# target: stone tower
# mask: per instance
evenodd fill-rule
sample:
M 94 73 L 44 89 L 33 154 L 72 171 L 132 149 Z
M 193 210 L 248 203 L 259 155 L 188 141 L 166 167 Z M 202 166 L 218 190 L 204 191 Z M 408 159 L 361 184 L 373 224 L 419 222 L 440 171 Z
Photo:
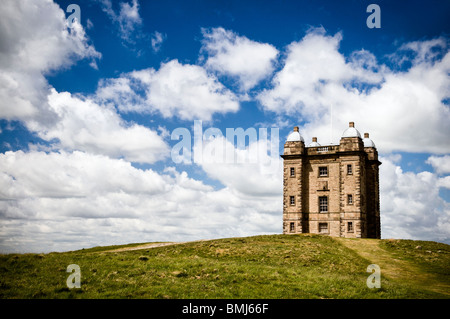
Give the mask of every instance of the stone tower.
M 361 238 L 380 238 L 379 170 L 378 152 L 367 132 L 362 139 L 358 130 L 354 127 L 354 123 L 350 121 L 349 126 L 343 133 L 339 145 L 320 145 L 314 136 L 312 142 L 306 146 L 297 126 L 289 135 L 284 145 L 284 152 L 281 156 L 284 160 L 283 195 L 283 234 L 310 233 L 317 233 L 340 237 Z

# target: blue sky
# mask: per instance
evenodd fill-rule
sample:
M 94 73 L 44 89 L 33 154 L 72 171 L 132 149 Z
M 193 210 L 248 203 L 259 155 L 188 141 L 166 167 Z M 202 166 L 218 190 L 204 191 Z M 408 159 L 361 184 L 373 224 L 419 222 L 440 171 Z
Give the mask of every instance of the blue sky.
M 297 124 L 307 145 L 315 135 L 321 144 L 336 143 L 351 120 L 361 133 L 369 132 L 380 153 L 382 237 L 433 240 L 450 243 L 450 144 L 449 109 L 450 87 L 449 21 L 450 3 L 442 1 L 297 1 L 47 1 L 8 1 L 4 2 L 0 18 L 0 246 L 1 252 L 52 251 L 142 241 L 186 240 L 281 233 L 282 209 L 280 160 L 275 151 L 262 154 L 256 163 L 178 163 L 170 153 L 179 141 L 170 138 L 176 128 L 185 128 L 193 135 L 194 120 L 202 120 L 203 129 L 218 128 L 225 136 L 226 128 L 268 128 L 270 142 L 275 142 L 269 128 L 279 129 L 279 141 L 276 145 L 280 155 L 287 135 Z M 368 28 L 366 7 L 373 2 L 381 8 L 381 28 Z M 69 27 L 66 9 L 72 3 L 79 4 L 81 21 Z M 245 153 L 216 136 L 209 141 L 211 146 L 227 145 L 238 157 Z M 247 149 L 264 149 L 265 143 L 258 134 L 258 140 L 247 143 Z M 330 116 L 331 105 L 333 109 L 332 127 Z

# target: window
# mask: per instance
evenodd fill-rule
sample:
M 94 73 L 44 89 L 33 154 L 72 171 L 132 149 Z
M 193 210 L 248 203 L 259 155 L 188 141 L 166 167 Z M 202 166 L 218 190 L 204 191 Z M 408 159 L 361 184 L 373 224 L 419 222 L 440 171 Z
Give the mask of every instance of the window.
M 328 233 L 328 224 L 326 223 L 319 223 L 319 233 Z
M 294 196 L 290 196 L 290 205 L 295 205 L 295 197 Z
M 352 194 L 348 194 L 347 197 L 347 204 L 349 205 L 353 205 L 353 196 Z
M 319 176 L 321 177 L 328 176 L 328 168 L 326 167 L 319 167 Z
M 296 223 L 292 222 L 290 224 L 290 232 L 294 232 L 295 230 L 295 224 Z
M 347 229 L 348 232 L 353 232 L 353 222 L 348 222 Z
M 328 212 L 328 197 L 326 196 L 323 196 L 319 197 L 319 213 Z
M 353 174 L 352 170 L 352 166 L 353 165 L 349 164 L 347 166 L 347 175 L 352 175 Z
M 295 176 L 295 168 L 291 167 L 290 170 L 290 176 L 293 177 Z

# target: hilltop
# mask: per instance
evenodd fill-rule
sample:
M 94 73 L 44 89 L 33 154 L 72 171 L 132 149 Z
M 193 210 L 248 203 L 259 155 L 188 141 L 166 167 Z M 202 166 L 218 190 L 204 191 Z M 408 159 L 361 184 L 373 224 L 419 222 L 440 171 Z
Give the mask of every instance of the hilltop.
M 450 245 L 427 241 L 376 239 L 348 239 L 304 234 L 300 235 L 269 235 L 211 240 L 182 243 L 152 243 L 102 247 L 60 253 L 38 254 L 16 254 L 0 255 L 0 298 L 223 298 L 421 298 L 450 298 Z M 365 283 L 369 274 L 366 270 L 369 264 L 378 264 L 381 270 L 381 288 L 369 289 Z M 81 288 L 68 289 L 66 282 L 69 275 L 66 271 L 69 264 L 79 264 L 81 272 Z

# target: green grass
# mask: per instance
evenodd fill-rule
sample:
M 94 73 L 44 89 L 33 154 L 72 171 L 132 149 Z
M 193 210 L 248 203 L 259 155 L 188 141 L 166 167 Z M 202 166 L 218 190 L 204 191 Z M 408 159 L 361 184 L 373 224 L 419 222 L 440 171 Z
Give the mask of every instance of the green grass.
M 449 298 L 450 290 L 449 270 L 450 260 L 450 246 L 433 242 L 374 240 L 341 240 L 329 237 L 314 235 L 267 235 L 260 236 L 203 241 L 137 250 L 110 252 L 118 248 L 135 247 L 142 244 L 91 248 L 72 252 L 41 254 L 16 254 L 0 255 L 0 298 Z M 375 261 L 374 247 L 383 254 L 381 269 L 381 289 L 370 289 L 366 286 L 367 266 Z M 69 274 L 65 271 L 69 264 L 79 264 L 81 271 L 81 289 L 70 289 L 65 285 Z M 439 289 L 406 280 L 401 275 L 402 269 L 408 274 L 432 283 L 439 283 Z M 388 263 L 390 259 L 399 261 L 394 266 Z

